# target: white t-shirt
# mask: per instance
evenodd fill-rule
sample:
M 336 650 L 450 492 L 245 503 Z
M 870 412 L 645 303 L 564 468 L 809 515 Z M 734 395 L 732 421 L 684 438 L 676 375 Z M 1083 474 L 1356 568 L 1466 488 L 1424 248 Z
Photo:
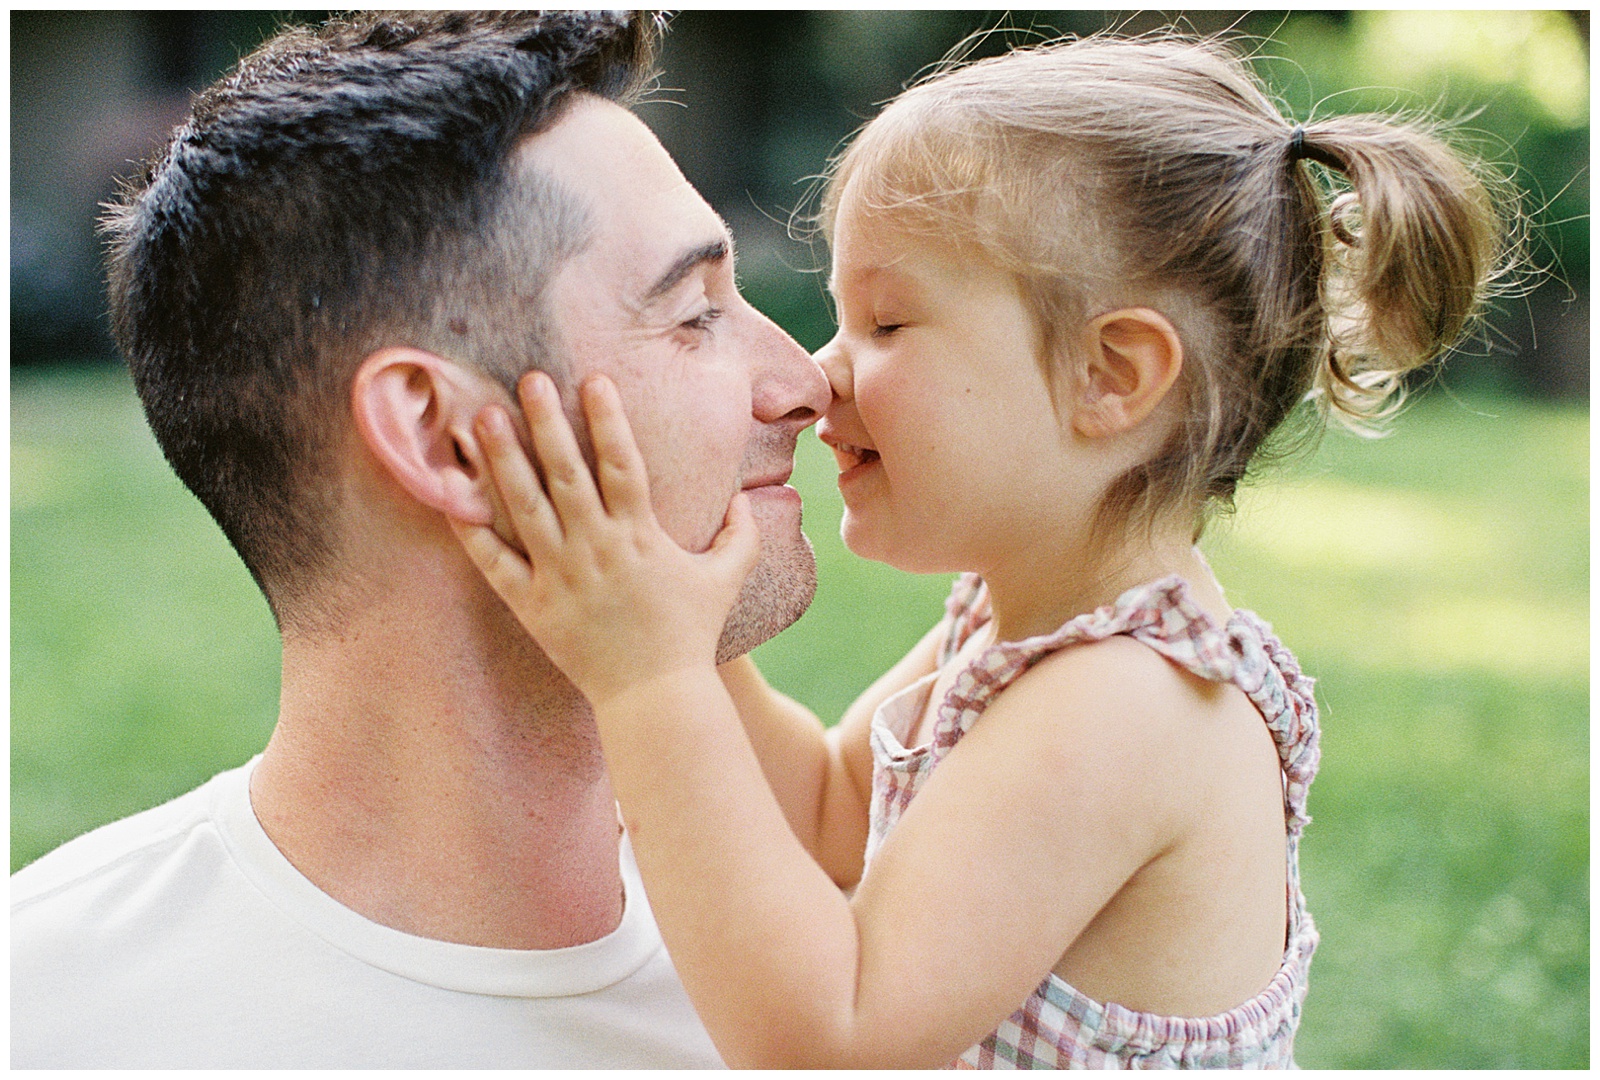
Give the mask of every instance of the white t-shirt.
M 12 1067 L 383 1068 L 481 1067 L 628 1068 L 720 1067 L 721 1063 L 681 986 L 656 928 L 626 837 L 620 858 L 627 903 L 620 927 L 602 939 L 571 948 L 536 951 L 474 947 L 412 936 L 365 919 L 320 891 L 285 859 L 258 824 L 248 800 L 251 763 L 218 776 L 186 796 L 79 837 L 17 873 L 11 880 L 11 1063 Z

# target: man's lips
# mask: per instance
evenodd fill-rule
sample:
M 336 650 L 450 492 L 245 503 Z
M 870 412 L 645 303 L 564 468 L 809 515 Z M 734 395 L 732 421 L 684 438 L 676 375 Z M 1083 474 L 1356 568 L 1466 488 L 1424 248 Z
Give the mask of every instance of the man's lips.
M 780 472 L 775 472 L 745 480 L 741 489 L 746 496 L 752 500 L 754 505 L 777 505 L 785 503 L 792 503 L 797 507 L 801 501 L 797 490 L 787 485 L 792 469 L 786 469 Z
M 780 487 L 786 485 L 793 469 L 785 469 L 780 472 L 774 472 L 745 480 L 742 485 L 742 491 L 752 491 L 759 488 L 770 487 Z

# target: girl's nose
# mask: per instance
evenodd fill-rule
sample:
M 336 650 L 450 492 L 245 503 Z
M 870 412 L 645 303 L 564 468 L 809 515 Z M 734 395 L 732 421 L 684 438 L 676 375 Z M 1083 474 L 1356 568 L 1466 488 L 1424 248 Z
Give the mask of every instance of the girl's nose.
M 847 401 L 853 397 L 851 366 L 837 335 L 814 354 L 815 361 L 820 366 L 830 385 L 834 402 Z

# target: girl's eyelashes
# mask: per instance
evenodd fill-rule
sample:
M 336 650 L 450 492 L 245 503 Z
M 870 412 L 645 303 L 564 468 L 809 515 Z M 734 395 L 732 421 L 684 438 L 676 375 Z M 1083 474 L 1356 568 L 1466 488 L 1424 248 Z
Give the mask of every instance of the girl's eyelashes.
M 878 338 L 886 337 L 891 335 L 896 331 L 902 328 L 903 324 L 875 324 L 872 333 L 873 337 Z

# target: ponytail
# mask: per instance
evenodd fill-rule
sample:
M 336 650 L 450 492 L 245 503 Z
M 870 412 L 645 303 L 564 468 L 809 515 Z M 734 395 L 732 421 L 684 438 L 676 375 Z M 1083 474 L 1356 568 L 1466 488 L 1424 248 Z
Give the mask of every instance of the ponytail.
M 1487 187 L 1450 148 L 1419 124 L 1364 116 L 1333 117 L 1297 131 L 1298 155 L 1344 173 L 1353 190 L 1333 200 L 1327 222 L 1332 238 L 1332 256 L 1325 264 L 1322 293 L 1330 344 L 1325 363 L 1315 377 L 1315 390 L 1334 416 L 1358 427 L 1389 414 L 1399 403 L 1402 377 L 1457 344 L 1481 308 L 1500 255 L 1502 229 Z

